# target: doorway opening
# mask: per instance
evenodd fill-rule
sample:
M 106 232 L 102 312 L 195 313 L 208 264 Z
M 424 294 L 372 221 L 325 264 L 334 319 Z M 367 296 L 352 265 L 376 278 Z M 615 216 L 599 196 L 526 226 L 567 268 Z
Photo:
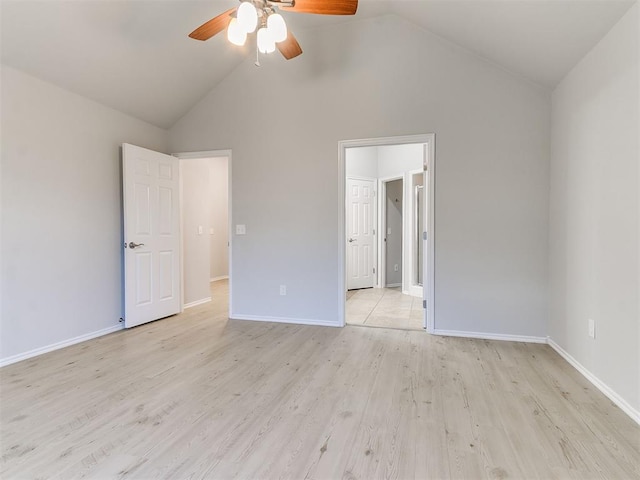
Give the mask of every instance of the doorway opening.
M 180 185 L 181 224 L 182 240 L 181 244 L 182 270 L 182 306 L 186 309 L 210 302 L 222 306 L 230 303 L 230 211 L 231 152 L 226 150 L 175 154 L 180 163 Z
M 434 281 L 434 225 L 435 135 L 422 135 L 346 141 L 340 142 L 339 149 L 342 178 L 340 193 L 341 211 L 339 230 L 340 262 L 339 290 L 341 310 L 341 324 L 433 331 L 434 319 L 433 291 Z

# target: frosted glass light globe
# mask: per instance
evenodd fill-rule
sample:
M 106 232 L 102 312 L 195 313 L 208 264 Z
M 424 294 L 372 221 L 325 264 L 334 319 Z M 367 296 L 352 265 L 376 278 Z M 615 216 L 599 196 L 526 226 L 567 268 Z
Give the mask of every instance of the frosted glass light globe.
M 258 22 L 258 16 L 257 11 L 254 5 L 250 1 L 242 2 L 237 11 L 237 20 L 240 26 L 246 33 L 250 33 L 254 32 L 257 26 Z
M 269 30 L 274 41 L 274 42 L 278 43 L 283 41 L 287 39 L 287 28 L 283 17 L 280 14 L 276 13 L 269 16 L 267 20 L 267 27 Z
M 227 37 L 230 42 L 235 45 L 239 46 L 243 46 L 245 43 L 247 38 L 247 34 L 244 30 L 239 24 L 236 18 L 232 18 L 229 24 L 227 31 Z
M 272 53 L 275 49 L 275 43 L 272 37 L 271 33 L 267 28 L 263 27 L 258 30 L 257 38 L 257 42 L 258 50 L 262 53 Z

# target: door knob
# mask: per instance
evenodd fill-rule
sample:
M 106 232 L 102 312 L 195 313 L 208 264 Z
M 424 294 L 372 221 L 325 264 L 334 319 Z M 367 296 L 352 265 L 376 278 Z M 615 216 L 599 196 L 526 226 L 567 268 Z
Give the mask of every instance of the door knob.
M 136 244 L 138 243 L 131 242 L 128 244 L 129 248 L 133 249 L 139 247 L 144 246 L 144 243 Z
M 351 243 L 355 241 L 357 240 L 350 238 L 348 240 L 349 243 Z

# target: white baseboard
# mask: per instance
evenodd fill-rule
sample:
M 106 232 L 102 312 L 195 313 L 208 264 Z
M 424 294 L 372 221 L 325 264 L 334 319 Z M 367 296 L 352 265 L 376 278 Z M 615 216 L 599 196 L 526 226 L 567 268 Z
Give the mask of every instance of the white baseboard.
M 637 423 L 640 424 L 640 412 L 634 408 L 625 400 L 607 385 L 594 375 L 571 355 L 550 338 L 548 338 L 547 343 L 565 360 L 570 364 L 606 396 Z
M 210 296 L 205 298 L 198 300 L 185 304 L 184 303 L 183 309 L 187 309 L 193 307 L 210 302 L 213 299 Z
M 229 278 L 228 275 L 224 275 L 226 276 L 222 276 L 214 277 L 210 278 L 210 283 L 221 280 L 224 280 Z
M 450 330 L 434 329 L 432 333 L 435 335 L 446 336 L 482 339 L 506 341 L 546 344 L 548 339 L 544 337 L 526 336 L 518 335 L 500 334 L 475 332 L 460 331 Z
M 395 288 L 400 287 L 403 285 L 400 283 L 394 283 L 392 284 L 387 284 L 385 288 Z
M 2 367 L 59 349 L 86 341 L 124 329 L 124 324 L 119 324 L 113 326 L 83 335 L 35 349 L 5 358 L 0 360 L 0 367 Z
M 317 320 L 309 319 L 290 318 L 282 317 L 276 317 L 262 316 L 238 314 L 230 314 L 229 318 L 233 320 L 241 320 L 252 321 L 267 322 L 280 323 L 295 324 L 317 326 L 340 327 L 342 326 L 336 321 Z

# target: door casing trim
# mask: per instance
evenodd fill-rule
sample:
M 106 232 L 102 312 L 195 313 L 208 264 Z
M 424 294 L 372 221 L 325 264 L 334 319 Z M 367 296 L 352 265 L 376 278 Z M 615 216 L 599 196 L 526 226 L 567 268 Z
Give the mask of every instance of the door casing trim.
M 427 271 L 425 276 L 427 297 L 426 328 L 427 333 L 433 333 L 435 329 L 435 218 L 435 188 L 436 166 L 435 133 L 350 140 L 342 140 L 338 142 L 338 238 L 338 322 L 339 326 L 345 326 L 346 292 L 346 239 L 345 218 L 346 176 L 345 161 L 347 148 L 374 146 L 383 146 L 409 144 L 426 144 L 425 164 L 424 168 L 428 170 L 429 189 L 428 193 L 427 224 Z

